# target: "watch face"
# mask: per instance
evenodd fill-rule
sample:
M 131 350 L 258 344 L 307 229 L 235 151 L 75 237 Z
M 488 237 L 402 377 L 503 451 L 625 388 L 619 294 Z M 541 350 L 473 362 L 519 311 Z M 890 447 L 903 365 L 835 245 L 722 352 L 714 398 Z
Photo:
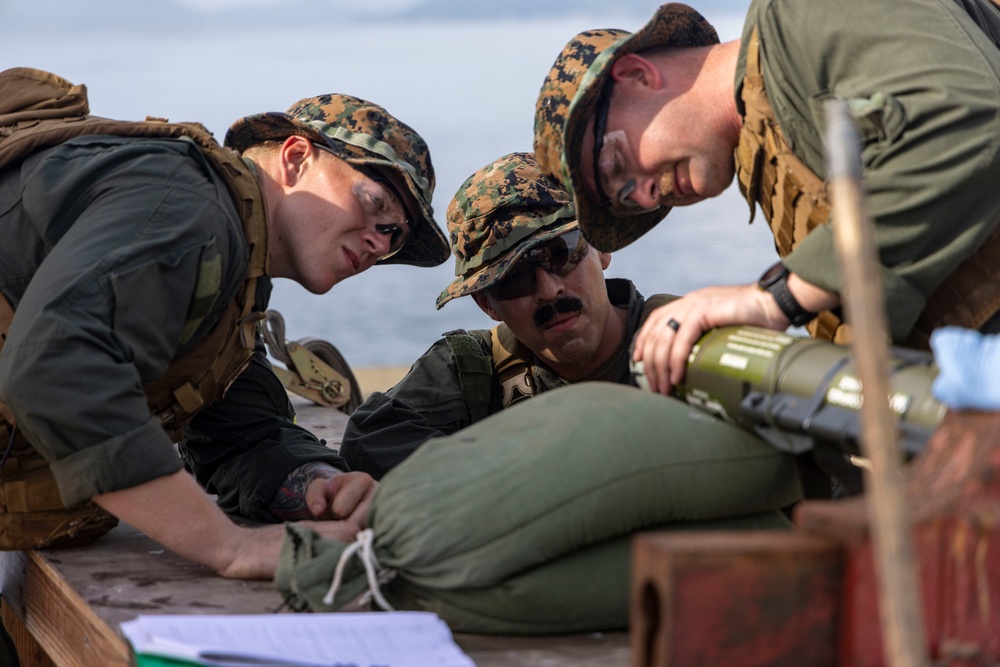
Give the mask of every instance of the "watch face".
M 779 261 L 770 267 L 762 274 L 758 280 L 758 284 L 765 290 L 786 275 L 788 272 L 785 266 Z

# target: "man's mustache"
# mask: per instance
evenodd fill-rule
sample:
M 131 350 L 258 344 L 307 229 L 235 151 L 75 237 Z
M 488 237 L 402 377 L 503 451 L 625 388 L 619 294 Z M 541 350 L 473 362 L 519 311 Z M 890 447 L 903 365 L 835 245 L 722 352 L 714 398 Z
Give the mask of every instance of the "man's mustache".
M 573 297 L 562 297 L 550 304 L 544 305 L 537 309 L 533 317 L 536 326 L 541 327 L 556 315 L 559 314 L 581 311 L 583 307 L 583 303 L 580 299 Z

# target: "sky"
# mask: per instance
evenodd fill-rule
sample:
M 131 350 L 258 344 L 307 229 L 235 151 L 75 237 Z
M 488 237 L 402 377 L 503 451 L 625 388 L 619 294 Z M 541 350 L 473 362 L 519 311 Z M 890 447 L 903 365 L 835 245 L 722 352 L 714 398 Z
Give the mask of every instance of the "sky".
M 630 15 L 640 19 L 650 17 L 658 3 L 641 0 L 507 0 L 500 2 L 477 2 L 473 0 L 89 0 L 0 0 L 0 32 L 39 28 L 54 30 L 92 30 L 114 26 L 122 29 L 200 27 L 248 27 L 254 25 L 287 25 L 304 20 L 313 25 L 337 25 L 353 21 L 485 20 L 508 19 L 563 18 L 574 15 Z M 745 11 L 748 0 L 706 0 L 690 3 L 706 14 Z
M 245 115 L 285 109 L 302 98 L 330 92 L 346 93 L 375 102 L 417 130 L 429 144 L 438 179 L 433 204 L 438 223 L 445 228 L 445 208 L 461 183 L 474 171 L 509 152 L 532 150 L 534 104 L 541 83 L 562 46 L 577 32 L 596 27 L 640 28 L 653 13 L 655 3 L 603 2 L 598 13 L 556 11 L 566 3 L 544 0 L 498 3 L 404 0 L 367 0 L 353 4 L 384 12 L 383 18 L 346 21 L 316 8 L 347 7 L 353 3 L 317 0 L 0 0 L 0 69 L 19 65 L 44 69 L 87 86 L 93 115 L 136 120 L 148 115 L 202 123 L 221 140 L 232 121 Z M 284 313 L 290 340 L 309 335 L 334 341 L 353 365 L 406 364 L 424 351 L 441 333 L 457 328 L 488 328 L 494 324 L 468 299 L 456 299 L 438 312 L 433 301 L 455 275 L 452 261 L 436 268 L 378 267 L 338 285 L 327 295 L 312 295 L 288 280 L 276 280 L 272 305 Z M 678 210 L 640 241 L 615 254 L 607 275 L 629 277 L 646 295 L 662 292 L 679 294 L 701 286 L 751 281 L 774 259 L 773 243 L 765 223 L 746 225 L 748 208 L 734 190 L 721 197 L 685 210 Z M 724 40 L 737 37 L 745 8 L 718 1 L 699 3 Z M 525 16 L 467 16 L 482 8 L 521 9 Z M 435 16 L 457 6 L 446 20 Z M 424 18 L 401 19 L 419 10 Z

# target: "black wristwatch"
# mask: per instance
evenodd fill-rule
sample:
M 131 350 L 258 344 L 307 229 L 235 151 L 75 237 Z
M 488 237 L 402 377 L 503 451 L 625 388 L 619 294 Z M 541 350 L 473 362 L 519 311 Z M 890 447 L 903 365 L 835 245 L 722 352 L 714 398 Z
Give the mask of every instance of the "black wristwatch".
M 779 261 L 767 269 L 760 277 L 757 282 L 760 289 L 769 292 L 774 298 L 784 315 L 789 319 L 792 326 L 802 326 L 816 318 L 817 314 L 803 308 L 788 289 L 787 280 L 790 273 L 783 263 Z

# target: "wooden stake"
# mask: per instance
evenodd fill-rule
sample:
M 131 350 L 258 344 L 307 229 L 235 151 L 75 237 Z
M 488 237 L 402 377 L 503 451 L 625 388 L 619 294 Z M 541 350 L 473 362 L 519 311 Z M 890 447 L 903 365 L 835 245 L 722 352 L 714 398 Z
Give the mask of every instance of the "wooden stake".
M 923 614 L 902 476 L 902 458 L 898 443 L 897 417 L 889 407 L 888 358 L 889 341 L 883 305 L 884 299 L 873 233 L 867 217 L 862 194 L 859 140 L 846 103 L 831 99 L 826 106 L 827 129 L 826 136 L 835 242 L 843 279 L 842 305 L 852 329 L 854 353 L 863 395 L 860 418 L 862 430 L 861 450 L 871 463 L 866 493 L 879 586 L 880 613 L 886 662 L 889 667 L 924 667 L 928 665 Z

